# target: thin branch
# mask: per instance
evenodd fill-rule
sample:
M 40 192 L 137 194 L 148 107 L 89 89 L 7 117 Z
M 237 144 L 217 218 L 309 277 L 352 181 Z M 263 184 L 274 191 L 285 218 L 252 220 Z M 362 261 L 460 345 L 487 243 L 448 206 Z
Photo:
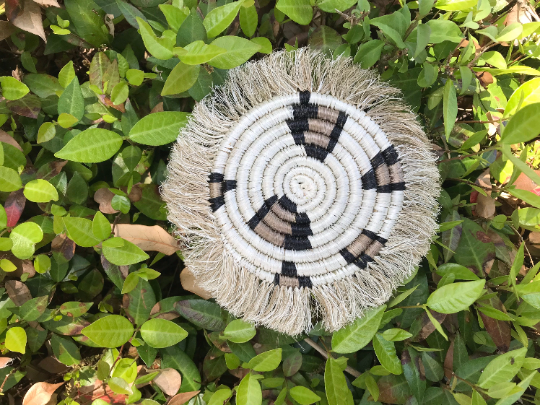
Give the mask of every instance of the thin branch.
M 326 359 L 327 359 L 332 356 L 320 346 L 311 339 L 307 338 L 303 340 L 317 351 Z M 346 373 L 347 372 L 351 375 L 357 378 L 362 374 L 358 371 L 349 366 L 348 365 L 345 369 Z
M 438 162 L 438 164 L 445 163 L 449 161 L 460 160 L 462 160 L 468 157 L 476 156 L 477 155 L 481 153 L 483 154 L 484 153 L 488 151 L 496 149 L 495 147 L 490 147 L 484 150 L 481 150 L 478 152 L 459 156 L 447 159 L 442 160 Z

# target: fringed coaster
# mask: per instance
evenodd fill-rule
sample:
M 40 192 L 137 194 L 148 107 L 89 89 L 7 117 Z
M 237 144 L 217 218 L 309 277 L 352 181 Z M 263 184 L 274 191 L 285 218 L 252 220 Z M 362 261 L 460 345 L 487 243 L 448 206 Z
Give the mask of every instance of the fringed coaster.
M 327 331 L 335 331 L 363 314 L 366 309 L 380 305 L 387 301 L 396 287 L 411 274 L 427 251 L 437 227 L 436 221 L 439 175 L 428 140 L 412 113 L 398 100 L 399 91 L 380 81 L 374 72 L 361 69 L 348 58 L 332 59 L 306 48 L 293 52 L 280 52 L 230 71 L 226 83 L 197 104 L 189 123 L 182 131 L 174 147 L 168 169 L 170 175 L 161 190 L 184 248 L 185 263 L 195 274 L 200 285 L 211 293 L 220 305 L 245 320 L 293 335 L 309 330 L 314 322 L 321 321 Z

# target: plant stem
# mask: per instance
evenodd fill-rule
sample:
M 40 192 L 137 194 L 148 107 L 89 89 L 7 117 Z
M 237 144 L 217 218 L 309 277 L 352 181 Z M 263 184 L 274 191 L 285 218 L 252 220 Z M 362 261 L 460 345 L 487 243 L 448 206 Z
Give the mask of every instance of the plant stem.
M 442 160 L 437 163 L 439 164 L 444 163 L 450 161 L 458 160 L 462 160 L 468 157 L 476 156 L 477 155 L 481 153 L 484 153 L 491 150 L 495 150 L 497 148 L 494 146 L 488 148 L 475 153 L 468 154 Z
M 320 346 L 311 339 L 307 338 L 303 340 L 312 347 L 322 355 L 325 359 L 332 358 L 331 354 L 326 351 Z M 362 374 L 358 371 L 349 366 L 348 365 L 345 369 L 346 373 L 347 372 L 351 375 L 357 378 Z

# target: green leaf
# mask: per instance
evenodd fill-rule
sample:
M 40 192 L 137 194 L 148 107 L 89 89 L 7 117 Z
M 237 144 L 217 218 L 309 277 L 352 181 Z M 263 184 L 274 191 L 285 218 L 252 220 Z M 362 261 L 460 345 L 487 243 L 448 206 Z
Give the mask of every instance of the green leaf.
M 86 313 L 92 306 L 94 302 L 86 302 L 72 301 L 63 303 L 60 307 L 60 313 L 66 316 L 74 317 L 78 317 Z
M 135 288 L 127 294 L 124 295 L 124 307 L 128 316 L 131 318 L 136 325 L 141 325 L 149 318 L 152 309 L 156 303 L 156 296 L 149 282 L 143 279 L 139 279 Z
M 141 262 L 146 260 L 150 257 L 146 253 L 137 246 L 130 242 L 121 238 L 115 237 L 103 242 L 102 246 L 104 255 L 108 261 L 116 265 L 129 265 Z
M 241 405 L 260 405 L 262 402 L 262 391 L 258 379 L 252 373 L 248 373 L 242 380 L 239 384 L 236 396 L 236 404 Z
M 49 75 L 43 74 L 28 74 L 23 79 L 24 83 L 29 87 L 31 91 L 39 97 L 43 99 L 47 98 L 51 96 L 55 96 L 58 91 L 63 91 L 63 87 L 55 77 Z
M 142 12 L 132 5 L 128 3 L 123 0 L 116 0 L 116 4 L 128 23 L 135 28 L 139 29 L 140 27 L 136 19 L 139 18 L 143 20 L 143 21 L 147 21 L 146 18 Z
M 161 95 L 164 96 L 178 94 L 182 93 L 190 89 L 195 83 L 199 75 L 200 67 L 199 65 L 187 65 L 181 62 L 179 62 L 174 68 L 169 75 L 162 90 Z
M 266 54 L 270 54 L 272 51 L 272 45 L 269 39 L 265 37 L 255 37 L 257 38 L 252 38 L 251 41 L 252 42 L 260 46 L 261 48 L 257 51 L 260 53 Z
M 206 329 L 214 331 L 220 331 L 225 329 L 226 325 L 221 316 L 221 308 L 215 303 L 199 299 L 195 299 L 191 300 L 183 300 L 176 303 L 175 307 L 178 313 L 186 319 L 197 326 Z
M 206 30 L 203 24 L 203 22 L 197 11 L 198 10 L 193 9 L 190 14 L 182 24 L 179 29 L 177 35 L 176 42 L 178 46 L 185 46 L 195 41 L 200 40 L 204 41 L 207 39 Z
M 110 223 L 107 219 L 102 213 L 98 211 L 95 215 L 92 221 L 92 232 L 95 237 L 100 240 L 105 240 L 110 236 L 111 232 L 111 227 Z
M 109 315 L 99 319 L 83 329 L 82 329 L 81 333 L 90 339 L 100 347 L 114 348 L 123 345 L 132 337 L 134 330 L 133 325 L 124 317 L 117 315 Z
M 220 34 L 224 30 L 231 24 L 236 17 L 242 5 L 243 1 L 237 1 L 215 8 L 211 11 L 208 14 L 204 19 L 203 24 L 206 29 L 207 34 L 209 38 L 213 38 Z
M 224 331 L 223 337 L 235 343 L 242 343 L 246 342 L 250 340 L 255 336 L 256 332 L 255 327 L 251 324 L 242 320 L 238 319 L 233 321 L 228 324 Z
M 448 79 L 445 84 L 444 88 L 443 99 L 443 111 L 445 134 L 447 140 L 448 140 L 452 131 L 454 124 L 456 120 L 458 111 L 456 91 L 452 80 Z
M 239 20 L 242 31 L 246 37 L 252 37 L 255 33 L 257 28 L 258 22 L 258 14 L 255 5 L 251 5 L 250 7 L 241 7 Z
M 161 367 L 164 368 L 173 368 L 179 371 L 182 375 L 182 379 L 181 392 L 187 392 L 199 390 L 201 386 L 200 382 L 202 381 L 198 368 L 190 357 L 176 345 L 161 350 L 162 355 L 163 355 Z
M 208 404 L 209 405 L 221 405 L 227 403 L 228 399 L 232 396 L 232 392 L 229 388 L 225 387 L 220 389 L 213 393 Z
M 136 360 L 129 358 L 123 358 L 118 361 L 112 372 L 112 377 L 116 377 L 121 378 L 129 384 L 133 383 L 137 376 L 137 367 Z
M 215 39 L 211 44 L 224 49 L 227 51 L 227 52 L 216 57 L 209 62 L 210 65 L 220 69 L 230 69 L 242 64 L 251 58 L 261 47 L 261 46 L 253 42 L 243 38 L 232 36 L 225 36 Z
M 323 0 L 316 3 L 317 7 L 325 12 L 334 13 L 338 10 L 339 11 L 344 11 L 356 4 L 358 0 Z
M 55 334 L 53 334 L 50 340 L 51 347 L 56 358 L 62 363 L 68 366 L 79 364 L 81 360 L 81 356 L 78 347 L 71 338 L 67 337 L 61 337 Z
M 141 336 L 148 345 L 155 348 L 163 348 L 175 345 L 187 337 L 188 333 L 178 325 L 171 321 L 163 319 L 154 318 L 147 321 L 141 326 Z
M 22 188 L 22 183 L 21 179 L 19 175 L 16 171 L 12 169 L 7 167 L 1 166 L 0 169 L 0 191 L 7 192 L 16 191 Z
M 34 321 L 38 319 L 45 311 L 49 300 L 49 296 L 43 296 L 41 297 L 33 298 L 24 303 L 20 308 L 19 317 L 26 321 Z
M 169 59 L 173 57 L 173 48 L 175 44 L 175 39 L 168 36 L 164 36 L 158 39 L 150 25 L 139 17 L 136 17 L 136 20 L 139 25 L 139 32 L 142 38 L 146 48 L 150 54 L 158 59 L 165 60 Z
M 201 41 L 195 41 L 188 45 L 184 48 L 174 48 L 182 51 L 178 53 L 181 62 L 187 65 L 197 65 L 205 63 L 211 60 L 217 56 L 226 52 L 225 50 L 214 45 L 208 45 Z
M 444 276 L 448 274 L 454 274 L 455 279 L 468 280 L 479 280 L 479 277 L 467 268 L 461 265 L 454 263 L 445 263 L 437 268 L 436 273 L 441 276 Z
M 43 231 L 36 223 L 30 222 L 25 222 L 15 227 L 10 234 L 10 238 L 13 244 L 12 248 L 12 252 L 18 259 L 28 259 L 34 254 L 35 248 L 35 244 L 40 242 L 43 238 Z
M 326 395 L 329 405 L 343 405 L 348 403 L 348 398 L 351 394 L 348 388 L 346 380 L 342 370 L 342 365 L 335 359 L 330 356 L 327 360 L 325 368 L 324 379 L 326 391 Z
M 313 17 L 313 9 L 310 0 L 278 0 L 276 7 L 277 9 L 286 15 L 292 20 L 297 23 L 301 25 L 308 25 L 311 21 Z
M 454 22 L 446 20 L 433 20 L 426 22 L 430 29 L 430 37 L 429 42 L 436 44 L 448 41 L 456 43 L 461 41 L 463 39 L 463 35 L 460 28 Z
M 119 105 L 123 104 L 126 100 L 129 94 L 129 87 L 126 81 L 121 81 L 112 89 L 111 96 L 111 100 L 114 105 Z
M 186 125 L 189 117 L 188 113 L 172 111 L 158 112 L 147 115 L 137 122 L 132 128 L 129 134 L 131 140 L 140 144 L 155 146 L 164 145 L 175 141 L 179 134 L 180 129 Z
M 380 58 L 381 53 L 384 46 L 384 42 L 380 40 L 372 40 L 361 45 L 354 58 L 354 62 L 360 64 L 362 68 L 367 69 L 373 66 Z
M 84 114 L 84 99 L 79 82 L 78 78 L 76 76 L 70 83 L 64 91 L 60 97 L 58 103 L 58 113 L 60 114 L 64 113 L 69 114 L 76 118 L 78 121 L 82 119 Z
M 535 78 L 525 82 L 517 89 L 513 93 L 509 99 L 504 112 L 504 116 L 507 117 L 515 114 L 517 110 L 531 104 L 540 103 L 540 78 Z
M 386 308 L 386 305 L 366 311 L 365 315 L 344 328 L 341 329 L 334 333 L 332 337 L 332 349 L 338 353 L 352 353 L 357 351 L 366 346 L 371 340 L 377 331 L 379 327 L 382 317 Z
M 421 352 L 422 363 L 425 371 L 425 375 L 428 380 L 434 382 L 440 381 L 444 376 L 444 370 L 441 364 L 428 352 Z
M 480 275 L 484 275 L 484 269 L 488 266 L 490 261 L 495 257 L 495 247 L 493 243 L 482 227 L 468 218 L 463 219 L 461 236 L 455 252 L 455 259 L 457 263 L 467 267 L 476 274 Z
M 56 128 L 54 123 L 50 122 L 45 122 L 40 126 L 37 137 L 37 142 L 38 144 L 44 142 L 46 142 L 54 138 L 56 134 Z
M 497 36 L 496 39 L 497 42 L 509 42 L 514 40 L 520 36 L 523 30 L 523 25 L 519 22 L 513 22 L 502 29 Z
M 70 140 L 60 151 L 55 154 L 56 158 L 85 163 L 97 163 L 105 161 L 111 158 L 120 148 L 123 142 L 121 137 L 114 132 L 100 128 L 89 128 L 80 133 Z
M 30 90 L 25 84 L 10 76 L 2 76 L 0 79 L 0 83 L 2 90 L 2 95 L 5 99 L 10 100 L 17 100 L 23 97 L 28 94 Z
M 58 77 L 58 81 L 60 85 L 64 88 L 66 88 L 76 76 L 75 72 L 74 67 L 73 61 L 69 61 L 60 71 Z
M 528 348 L 523 348 L 511 351 L 498 356 L 491 361 L 486 367 L 480 376 L 478 382 L 478 386 L 482 388 L 487 389 L 501 383 L 509 381 L 518 373 L 524 360 Z
M 59 198 L 58 193 L 56 189 L 52 184 L 45 180 L 41 179 L 32 180 L 26 184 L 23 192 L 26 198 L 30 201 L 40 203 L 46 203 L 52 200 L 56 202 Z
M 247 367 L 255 371 L 263 372 L 275 370 L 281 362 L 282 358 L 282 348 L 271 350 L 261 353 L 250 360 Z
M 398 375 L 403 373 L 401 362 L 397 356 L 395 347 L 393 342 L 387 341 L 380 333 L 376 333 L 373 340 L 373 346 L 377 357 L 382 366 L 389 371 L 394 374 Z
M 126 294 L 130 292 L 137 287 L 140 277 L 139 273 L 135 272 L 137 273 L 130 273 L 125 279 L 122 288 L 121 292 L 122 294 Z
M 76 29 L 78 36 L 97 48 L 109 42 L 109 37 L 108 30 L 103 30 L 102 28 L 105 16 L 105 12 L 92 0 L 65 0 L 64 4 L 70 18 L 70 21 Z
M 85 218 L 71 217 L 64 217 L 63 220 L 65 226 L 69 237 L 72 240 L 78 245 L 82 247 L 92 247 L 98 245 L 101 241 L 100 239 L 96 238 L 93 232 L 93 222 Z
M 24 329 L 20 327 L 13 327 L 7 330 L 5 341 L 5 347 L 9 350 L 13 352 L 17 352 L 25 354 L 27 339 L 27 335 Z
M 292 398 L 297 402 L 302 405 L 307 405 L 314 404 L 322 399 L 312 391 L 302 386 L 296 386 L 291 388 L 289 392 Z
M 125 380 L 119 377 L 111 377 L 107 382 L 107 384 L 112 391 L 117 394 L 121 394 L 130 395 L 133 393 L 132 389 Z
M 537 184 L 540 184 L 540 176 L 533 170 L 532 170 L 530 166 L 514 155 L 509 144 L 503 144 L 500 150 L 503 154 L 509 160 L 521 171 L 528 177 Z M 523 210 L 519 210 L 520 215 Z
M 390 341 L 402 341 L 407 339 L 413 336 L 412 334 L 405 330 L 398 328 L 390 328 L 392 329 L 385 330 L 382 334 L 382 336 L 385 340 Z
M 422 18 L 426 16 L 431 10 L 435 1 L 436 0 L 418 0 L 419 12 L 419 18 Z
M 537 119 L 540 113 L 540 103 L 528 105 L 520 109 L 509 121 L 505 128 L 501 138 L 500 144 L 510 145 L 523 142 L 527 142 L 535 138 L 540 133 L 540 129 L 537 124 Z
M 143 83 L 144 77 L 144 72 L 140 70 L 136 69 L 129 69 L 126 73 L 126 77 L 130 84 L 134 86 L 139 86 Z
M 178 32 L 182 24 L 189 14 L 189 13 L 173 5 L 165 4 L 160 4 L 158 7 L 163 13 L 170 27 L 173 31 Z
M 59 116 L 57 121 L 59 125 L 63 128 L 68 128 L 72 127 L 79 122 L 79 119 L 78 119 L 72 115 L 67 113 L 61 113 Z
M 394 12 L 394 13 L 375 18 L 370 21 L 370 24 L 376 26 L 389 38 L 401 49 L 405 48 L 405 45 L 402 39 L 407 27 L 407 24 L 402 14 L 398 12 Z
M 436 8 L 447 11 L 461 11 L 470 9 L 477 5 L 477 0 L 438 0 L 435 6 Z
M 438 312 L 447 314 L 454 313 L 465 310 L 477 300 L 484 292 L 485 279 L 475 281 L 455 283 L 443 286 L 443 287 L 436 290 L 430 295 L 427 301 L 427 305 L 432 309 Z

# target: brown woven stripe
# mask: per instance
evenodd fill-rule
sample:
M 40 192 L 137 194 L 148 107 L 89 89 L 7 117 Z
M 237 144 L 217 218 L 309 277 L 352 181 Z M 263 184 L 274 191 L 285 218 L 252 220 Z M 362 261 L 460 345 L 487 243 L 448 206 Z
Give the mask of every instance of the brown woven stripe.
M 399 163 L 395 163 L 394 165 L 388 167 L 389 171 L 390 178 L 392 183 L 399 183 L 404 182 L 403 172 L 400 164 Z
M 318 118 L 321 119 L 328 121 L 334 124 L 336 123 L 339 115 L 339 111 L 320 106 L 318 108 Z
M 286 210 L 279 204 L 274 204 L 271 209 L 273 213 L 283 220 L 290 223 L 295 223 L 296 221 L 296 215 L 287 210 Z
M 298 278 L 294 278 L 288 277 L 281 275 L 279 279 L 279 284 L 280 286 L 291 287 L 299 287 L 299 282 Z
M 383 244 L 382 243 L 378 241 L 375 241 L 366 249 L 365 254 L 366 254 L 372 258 L 373 258 L 378 255 L 379 251 L 383 248 Z
M 292 228 L 290 223 L 283 220 L 276 215 L 270 210 L 267 215 L 262 219 L 269 227 L 278 232 L 284 234 L 292 235 Z M 278 204 L 273 204 L 276 205 Z
M 219 183 L 209 183 L 210 193 L 210 198 L 215 198 L 223 195 L 222 190 L 222 184 L 221 182 Z
M 353 256 L 357 257 L 367 249 L 368 247 L 373 241 L 370 237 L 364 234 L 362 234 L 346 248 Z
M 276 232 L 268 226 L 262 221 L 257 224 L 254 230 L 257 234 L 267 241 L 277 246 L 282 247 L 284 246 L 285 239 L 285 235 Z
M 334 124 L 330 123 L 330 122 L 317 119 L 308 119 L 309 130 L 317 133 L 322 134 L 329 136 L 331 135 L 334 128 Z
M 384 186 L 390 184 L 390 176 L 388 168 L 389 167 L 385 164 L 381 164 L 375 171 L 375 175 L 377 179 L 377 185 L 380 186 Z
M 330 140 L 331 139 L 327 136 L 309 131 L 306 131 L 304 134 L 305 143 L 310 144 L 314 144 L 321 147 L 321 148 L 325 149 L 328 147 Z

